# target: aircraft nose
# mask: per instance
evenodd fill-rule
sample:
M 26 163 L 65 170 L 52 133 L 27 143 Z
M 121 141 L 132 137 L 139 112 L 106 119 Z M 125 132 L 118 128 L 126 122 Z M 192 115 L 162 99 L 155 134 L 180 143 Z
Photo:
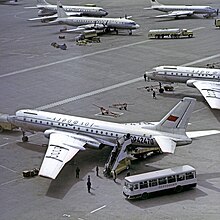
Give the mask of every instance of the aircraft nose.
M 135 26 L 136 30 L 137 29 L 141 26 L 137 24 Z
M 106 16 L 109 14 L 106 10 L 104 14 Z

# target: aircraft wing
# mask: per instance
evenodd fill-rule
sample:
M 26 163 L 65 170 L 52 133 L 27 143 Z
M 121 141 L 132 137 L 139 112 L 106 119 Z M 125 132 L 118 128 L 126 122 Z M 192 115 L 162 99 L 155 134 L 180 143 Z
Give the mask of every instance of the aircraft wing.
M 50 134 L 49 145 L 48 143 L 48 148 L 44 157 L 44 159 L 39 172 L 39 175 L 50 178 L 55 179 L 65 164 L 74 157 L 76 153 L 80 150 L 84 150 L 86 148 L 82 147 L 86 144 L 86 142 L 78 139 L 73 136 L 71 136 L 71 134 L 67 132 L 58 133 L 55 132 Z
M 77 28 L 63 30 L 62 32 L 68 33 L 69 32 L 80 32 L 86 30 L 101 30 L 105 28 L 106 26 L 103 24 L 98 24 L 90 23 L 92 24 L 83 25 L 76 27 Z
M 162 152 L 167 153 L 171 153 L 173 154 L 175 150 L 176 144 L 176 142 L 175 142 L 171 139 L 169 137 L 163 136 L 154 136 L 155 139 L 157 143 L 161 149 Z
M 33 18 L 27 20 L 31 21 L 42 20 L 54 19 L 58 18 L 57 12 L 56 14 L 48 16 L 44 16 Z M 70 16 L 81 16 L 82 14 L 83 13 L 73 12 L 67 12 L 67 15 Z
M 206 81 L 197 81 L 197 80 L 193 82 L 193 85 L 199 90 L 206 100 L 212 109 L 220 109 L 220 82 Z
M 172 17 L 182 16 L 186 15 L 184 16 L 189 15 L 193 15 L 194 13 L 194 11 L 173 11 L 171 12 L 170 12 L 167 14 L 155 16 L 155 17 L 159 18 L 168 17 Z
M 196 131 L 186 132 L 186 134 L 189 138 L 193 138 L 207 136 L 211 135 L 220 134 L 220 130 L 206 130 L 202 131 Z

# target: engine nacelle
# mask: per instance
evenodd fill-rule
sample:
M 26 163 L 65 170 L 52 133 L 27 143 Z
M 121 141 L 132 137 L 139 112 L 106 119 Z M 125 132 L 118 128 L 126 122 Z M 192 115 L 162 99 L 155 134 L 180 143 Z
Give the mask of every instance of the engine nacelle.
M 197 81 L 192 79 L 191 80 L 187 80 L 186 85 L 187 83 L 187 86 L 195 88 L 194 83 Z

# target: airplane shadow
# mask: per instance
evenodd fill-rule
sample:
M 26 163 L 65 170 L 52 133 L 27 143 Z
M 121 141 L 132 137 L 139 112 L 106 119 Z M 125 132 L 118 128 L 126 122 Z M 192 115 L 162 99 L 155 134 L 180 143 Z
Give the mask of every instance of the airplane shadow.
M 182 20 L 195 19 L 205 19 L 203 17 L 195 16 L 197 15 L 194 15 L 190 16 L 186 16 L 175 18 L 170 17 L 172 18 L 155 18 L 156 22 L 164 22 L 169 21 L 170 22 L 178 20 Z M 156 20 L 157 19 L 159 20 Z
M 23 143 L 25 142 L 17 142 L 16 145 L 23 148 L 24 149 L 33 151 L 42 153 L 42 158 L 45 153 L 46 153 L 47 147 L 42 147 L 44 146 L 35 143 L 27 142 Z
M 72 186 L 81 181 L 82 181 L 82 184 L 86 185 L 86 178 L 87 174 L 97 166 L 102 167 L 105 163 L 111 151 L 111 148 L 106 147 L 101 150 L 86 149 L 85 151 L 80 151 L 72 160 L 67 163 L 55 180 L 52 180 L 48 189 L 46 196 L 54 198 L 61 199 L 65 196 Z M 80 169 L 79 179 L 78 180 L 75 176 L 75 172 L 77 165 Z

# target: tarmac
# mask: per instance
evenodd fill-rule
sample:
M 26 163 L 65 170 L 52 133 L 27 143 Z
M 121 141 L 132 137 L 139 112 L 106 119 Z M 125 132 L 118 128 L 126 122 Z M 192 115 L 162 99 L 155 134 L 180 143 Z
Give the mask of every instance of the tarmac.
M 119 31 L 119 34 L 101 35 L 101 43 L 95 43 L 85 46 L 77 46 L 74 41 L 75 34 L 66 34 L 66 39 L 59 39 L 61 25 L 46 25 L 39 22 L 28 22 L 27 19 L 38 15 L 34 9 L 24 9 L 24 7 L 36 5 L 35 1 L 22 0 L 18 5 L 0 5 L 0 17 L 1 21 L 0 32 L 0 89 L 0 112 L 4 113 L 13 114 L 19 109 L 29 108 L 116 122 L 122 122 L 158 121 L 181 99 L 187 96 L 197 98 L 197 103 L 188 127 L 187 131 L 215 129 L 220 129 L 220 114 L 218 110 L 211 110 L 199 91 L 182 84 L 174 84 L 174 91 L 162 94 L 156 93 L 157 99 L 152 99 L 152 92 L 148 92 L 144 87 L 159 84 L 152 81 L 144 81 L 143 74 L 154 67 L 161 65 L 176 65 L 204 67 L 209 63 L 218 62 L 220 57 L 219 30 L 214 27 L 214 19 L 205 19 L 200 16 L 182 19 L 157 19 L 153 17 L 163 12 L 143 10 L 151 5 L 146 0 L 115 0 L 89 1 L 109 11 L 108 17 L 118 17 L 128 14 L 142 27 L 129 36 L 127 31 Z M 52 180 L 37 176 L 32 178 L 23 178 L 22 171 L 40 167 L 46 150 L 47 139 L 41 134 L 31 134 L 28 143 L 22 143 L 20 131 L 6 132 L 0 134 L 1 161 L 0 166 L 0 193 L 1 219 L 43 220 L 74 219 L 80 220 L 115 219 L 138 220 L 163 219 L 176 220 L 189 219 L 210 220 L 219 219 L 220 215 L 219 205 L 220 199 L 220 135 L 197 138 L 190 145 L 178 147 L 173 155 L 159 155 L 150 157 L 145 160 L 138 160 L 132 161 L 130 175 L 187 164 L 191 165 L 197 169 L 198 184 L 195 189 L 176 194 L 156 196 L 150 199 L 130 201 L 125 199 L 122 193 L 123 180 L 126 175 L 126 171 L 117 176 L 117 183 L 101 174 L 108 158 L 111 148 L 105 147 L 101 150 L 88 149 L 77 154 L 63 169 L 56 180 Z M 194 38 L 154 40 L 148 39 L 147 34 L 150 29 L 178 27 L 194 30 Z M 115 109 L 122 114 L 118 117 L 103 117 L 99 114 L 99 110 L 95 105 L 106 107 L 118 102 L 129 103 L 128 111 Z M 160 0 L 165 4 L 186 4 L 209 5 L 220 9 L 219 1 L 215 0 L 211 2 L 204 0 L 188 1 Z M 51 46 L 52 41 L 67 45 L 67 50 L 61 50 Z M 91 175 L 92 189 L 89 195 L 86 184 L 88 175 Z M 78 165 L 80 169 L 80 179 L 75 179 L 75 170 Z M 96 177 L 95 166 L 100 167 L 100 176 Z M 63 5 L 75 2 L 64 0 Z M 82 0 L 76 4 L 84 4 L 89 2 Z

